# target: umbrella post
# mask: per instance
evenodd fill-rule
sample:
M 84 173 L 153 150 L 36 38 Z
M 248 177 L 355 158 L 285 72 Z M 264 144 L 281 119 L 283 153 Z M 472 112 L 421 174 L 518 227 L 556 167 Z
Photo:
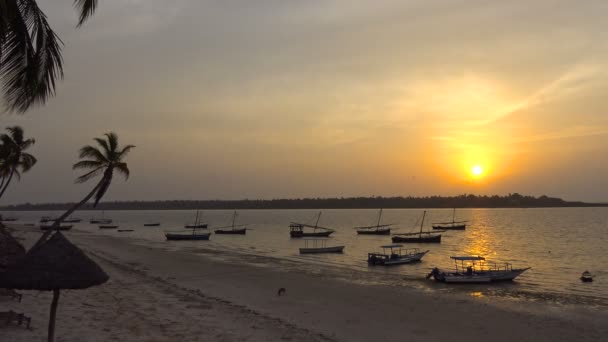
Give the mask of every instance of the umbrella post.
M 54 289 L 53 292 L 53 298 L 50 311 L 50 314 L 48 330 L 48 342 L 53 342 L 54 340 L 55 323 L 56 317 L 56 311 L 60 293 L 60 289 Z

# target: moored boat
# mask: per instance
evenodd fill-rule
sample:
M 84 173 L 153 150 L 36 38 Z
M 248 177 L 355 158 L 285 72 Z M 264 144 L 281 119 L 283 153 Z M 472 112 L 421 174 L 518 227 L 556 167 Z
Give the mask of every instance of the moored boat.
M 466 228 L 466 222 L 469 222 L 467 221 L 455 221 L 455 207 L 453 210 L 453 214 L 452 221 L 450 222 L 445 222 L 433 223 L 432 226 L 433 229 L 450 230 L 465 230 Z
M 377 224 L 373 226 L 359 227 L 355 227 L 357 234 L 362 235 L 390 235 L 391 230 L 390 226 L 392 226 L 392 224 L 384 224 L 382 225 L 380 224 L 382 215 L 382 209 L 380 209 Z
M 99 229 L 116 229 L 120 226 L 116 225 L 113 225 L 109 224 L 107 225 L 98 225 Z
M 290 235 L 292 238 L 311 237 L 328 237 L 335 231 L 331 228 L 321 227 L 317 225 L 319 221 L 322 213 L 319 212 L 315 225 L 311 225 L 300 223 L 292 222 L 290 225 Z M 312 231 L 305 229 L 311 227 Z
M 173 231 L 169 232 L 169 231 L 165 232 L 165 236 L 167 240 L 209 240 L 211 233 L 209 232 L 201 232 L 194 229 L 187 231 Z
M 405 233 L 393 234 L 392 239 L 392 243 L 441 243 L 441 234 L 437 234 L 433 232 L 427 231 L 428 232 L 423 231 L 423 227 L 426 211 L 424 211 L 421 221 L 420 227 L 420 231 L 415 233 Z
M 82 219 L 78 218 L 69 217 L 65 219 L 62 221 L 65 223 L 78 223 L 82 221 Z
M 72 229 L 73 227 L 73 225 L 60 225 L 57 227 L 52 224 L 47 224 L 45 225 L 40 225 L 40 229 L 44 231 L 49 230 L 54 230 L 67 231 Z
M 112 223 L 112 220 L 107 218 L 105 218 L 105 211 L 102 210 L 102 214 L 101 218 L 91 218 L 89 221 L 90 224 L 99 224 L 108 225 Z
M 305 239 L 305 246 L 299 249 L 300 254 L 310 254 L 333 253 L 342 253 L 345 247 L 346 246 L 327 246 L 326 240 L 314 239 Z
M 443 271 L 436 267 L 427 275 L 427 279 L 432 277 L 438 281 L 448 283 L 485 283 L 507 281 L 511 281 L 523 273 L 530 268 L 513 268 L 511 264 L 507 263 L 502 264 L 490 263 L 486 263 L 484 257 L 480 256 L 453 256 L 449 257 L 455 262 L 455 269 L 452 271 Z
M 215 234 L 234 235 L 245 235 L 247 230 L 246 226 L 244 225 L 235 225 L 235 221 L 237 216 L 238 215 L 236 211 L 234 211 L 232 222 L 232 226 L 220 227 L 219 228 L 214 230 Z
M 160 223 L 144 223 L 143 226 L 148 227 L 153 227 L 160 226 Z
M 581 281 L 584 282 L 592 282 L 593 280 L 593 275 L 588 271 L 584 271 L 586 272 L 583 272 L 580 278 Z
M 412 263 L 420 261 L 425 254 L 429 252 L 428 250 L 421 252 L 418 248 L 407 249 L 403 249 L 401 244 L 393 244 L 380 247 L 384 250 L 381 253 L 375 252 L 368 253 L 368 257 L 367 260 L 370 265 L 377 265 L 386 266 L 404 264 Z

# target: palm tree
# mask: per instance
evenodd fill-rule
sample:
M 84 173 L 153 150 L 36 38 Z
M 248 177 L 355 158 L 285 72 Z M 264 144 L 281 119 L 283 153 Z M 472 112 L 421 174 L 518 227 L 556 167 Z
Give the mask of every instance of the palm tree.
M 0 135 L 0 186 L 0 198 L 2 197 L 14 176 L 20 179 L 22 174 L 28 171 L 36 164 L 37 160 L 34 156 L 24 151 L 35 143 L 35 139 L 24 139 L 24 130 L 19 126 L 5 128 L 10 133 Z
M 95 197 L 94 202 L 94 207 L 96 206 L 107 191 L 112 181 L 114 172 L 115 171 L 121 174 L 128 180 L 130 172 L 127 164 L 124 159 L 131 149 L 135 147 L 134 145 L 128 145 L 120 149 L 118 143 L 118 136 L 114 133 L 105 133 L 104 138 L 93 138 L 99 147 L 87 145 L 80 149 L 79 157 L 81 160 L 73 165 L 73 170 L 86 169 L 90 171 L 76 179 L 75 183 L 83 183 L 100 175 L 102 176 L 98 183 L 86 197 L 67 211 L 55 221 L 54 226 L 58 227 L 60 223 L 93 197 Z
M 60 39 L 50 26 L 44 13 L 38 6 L 35 0 L 0 0 L 0 79 L 3 85 L 4 95 L 8 110 L 22 113 L 35 104 L 43 104 L 55 94 L 55 80 L 63 78 L 63 62 L 61 53 L 62 43 Z M 80 13 L 78 23 L 79 27 L 93 14 L 97 6 L 97 0 L 74 0 L 74 5 Z

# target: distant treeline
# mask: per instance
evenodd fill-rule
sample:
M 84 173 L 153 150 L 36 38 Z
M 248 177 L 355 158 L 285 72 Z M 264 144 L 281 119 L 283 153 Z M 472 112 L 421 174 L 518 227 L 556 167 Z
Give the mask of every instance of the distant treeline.
M 414 197 L 366 197 L 332 198 L 275 199 L 269 200 L 182 200 L 160 201 L 127 201 L 105 202 L 100 203 L 95 210 L 181 210 L 204 209 L 338 209 L 361 208 L 487 208 L 550 207 L 577 207 L 608 206 L 607 203 L 568 202 L 562 199 L 545 196 L 538 197 L 521 195 L 516 193 L 503 196 L 479 196 L 473 195 Z M 61 203 L 33 204 L 27 203 L 25 204 L 4 206 L 0 209 L 9 211 L 48 210 L 66 210 L 74 203 Z M 91 204 L 87 204 L 80 210 L 94 210 Z

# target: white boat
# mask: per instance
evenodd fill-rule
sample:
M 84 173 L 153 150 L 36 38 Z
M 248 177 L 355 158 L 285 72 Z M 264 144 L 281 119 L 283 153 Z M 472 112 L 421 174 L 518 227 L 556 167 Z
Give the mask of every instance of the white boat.
M 305 239 L 305 247 L 299 249 L 300 254 L 309 254 L 332 253 L 342 253 L 345 247 L 346 246 L 326 246 L 326 240 L 312 239 Z
M 511 281 L 523 273 L 530 268 L 513 268 L 511 264 L 507 263 L 500 264 L 492 263 L 486 263 L 484 257 L 480 256 L 453 256 L 449 257 L 455 262 L 455 271 L 444 271 L 434 267 L 427 276 L 427 279 L 432 277 L 438 281 L 448 283 L 485 283 L 505 281 Z
M 421 252 L 418 248 L 404 249 L 402 245 L 398 244 L 381 246 L 384 252 L 380 253 L 374 252 L 368 254 L 368 263 L 371 265 L 379 265 L 386 266 L 404 264 L 412 263 L 421 261 L 422 257 L 429 252 L 428 250 Z

